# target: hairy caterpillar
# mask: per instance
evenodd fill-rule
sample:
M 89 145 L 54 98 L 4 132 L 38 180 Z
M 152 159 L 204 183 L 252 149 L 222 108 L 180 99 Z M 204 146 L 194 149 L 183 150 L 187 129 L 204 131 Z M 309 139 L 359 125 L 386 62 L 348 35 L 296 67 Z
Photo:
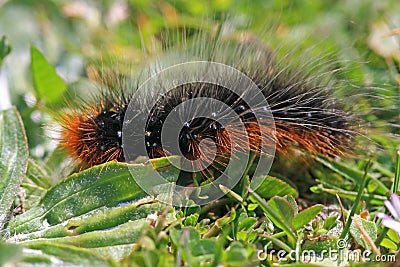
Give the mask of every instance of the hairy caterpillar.
M 145 150 L 132 151 L 129 159 L 145 154 L 150 158 L 155 158 L 182 153 L 184 157 L 193 161 L 201 158 L 199 165 L 210 165 L 222 171 L 234 150 L 248 149 L 256 153 L 264 153 L 259 144 L 266 140 L 268 148 L 273 144 L 277 151 L 286 154 L 295 149 L 331 157 L 347 153 L 354 135 L 355 118 L 348 109 L 335 95 L 342 85 L 333 77 L 338 70 L 336 63 L 323 56 L 317 59 L 310 58 L 306 52 L 302 55 L 297 55 L 296 49 L 287 51 L 286 56 L 280 57 L 268 46 L 264 44 L 257 38 L 243 38 L 239 40 L 226 40 L 218 33 L 211 36 L 204 32 L 200 32 L 193 37 L 191 42 L 183 37 L 177 48 L 169 48 L 153 63 L 143 67 L 144 79 L 128 77 L 122 78 L 117 74 L 100 77 L 101 94 L 92 101 L 73 108 L 72 112 L 61 115 L 60 123 L 63 127 L 60 145 L 85 166 L 91 166 L 114 160 L 119 161 L 126 161 L 128 156 L 124 154 L 123 134 L 124 120 L 131 99 L 137 104 L 130 112 L 135 113 L 136 123 L 145 125 L 145 131 L 141 132 L 145 145 Z M 236 93 L 223 86 L 202 81 L 183 84 L 172 88 L 164 88 L 162 79 L 158 81 L 160 86 L 134 96 L 138 89 L 140 82 L 154 74 L 171 66 L 194 61 L 220 63 L 233 68 L 249 77 L 261 92 L 257 97 L 266 101 L 267 105 L 259 104 L 252 108 L 243 98 L 248 92 L 248 88 L 241 88 Z M 237 123 L 228 120 L 226 126 L 219 123 L 218 118 L 224 117 L 224 110 L 220 108 L 213 111 L 213 104 L 192 107 L 198 111 L 209 110 L 208 117 L 192 115 L 189 119 L 178 115 L 179 123 L 178 146 L 161 142 L 161 130 L 169 114 L 173 113 L 178 106 L 186 101 L 200 98 L 215 99 L 230 108 L 239 119 L 245 130 L 240 133 Z M 234 76 L 227 77 L 217 70 L 211 74 L 233 84 L 241 80 Z M 262 122 L 254 115 L 258 112 L 267 119 L 267 123 Z M 184 70 L 176 75 L 178 80 L 186 75 Z M 274 120 L 274 126 L 270 125 L 270 119 Z

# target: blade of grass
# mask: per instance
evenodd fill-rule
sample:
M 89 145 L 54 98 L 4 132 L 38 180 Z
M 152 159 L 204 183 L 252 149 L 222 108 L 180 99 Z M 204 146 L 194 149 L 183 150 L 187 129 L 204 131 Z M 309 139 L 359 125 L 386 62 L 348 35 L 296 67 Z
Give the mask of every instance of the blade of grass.
M 272 242 L 272 243 L 286 251 L 288 253 L 290 253 L 293 249 L 291 248 L 286 244 L 280 240 L 271 236 L 265 235 L 262 236 L 262 237 Z
M 363 191 L 367 184 L 368 178 L 368 171 L 372 164 L 371 160 L 370 162 L 369 160 L 367 164 L 366 164 L 363 178 L 359 187 L 358 193 L 356 199 L 348 216 L 345 227 L 344 227 L 343 231 L 340 236 L 340 239 L 345 239 L 347 236 L 349 232 L 351 223 L 352 222 L 351 218 L 353 217 L 358 206 L 360 201 L 363 194 Z
M 255 192 L 250 188 L 249 189 L 249 193 L 252 195 L 263 210 L 275 225 L 282 229 L 292 241 L 293 241 L 297 240 L 293 232 L 291 231 L 289 226 L 283 221 L 280 218 L 271 207 L 267 204 L 265 200 L 263 199 Z
M 389 230 L 389 228 L 385 227 L 384 227 L 375 241 L 375 245 L 378 246 L 380 246 L 381 243 L 386 236 L 386 235 Z M 380 221 L 379 224 L 377 221 L 377 225 L 380 225 Z
M 243 202 L 243 198 L 233 191 L 231 190 L 227 187 L 221 184 L 219 186 L 220 188 L 224 193 L 225 194 L 230 198 L 234 200 L 235 202 L 239 202 L 239 203 Z
M 354 169 L 353 167 L 349 166 L 342 162 L 329 161 L 324 159 L 325 158 L 318 157 L 314 157 L 317 161 L 321 163 L 326 167 L 339 174 L 344 178 L 350 181 L 352 181 L 361 184 L 364 178 L 362 177 L 366 174 L 362 172 L 364 171 Z M 384 195 L 388 190 L 388 189 L 380 180 L 375 177 L 371 175 L 367 174 L 367 176 L 370 185 L 374 185 L 375 189 L 374 188 L 374 193 Z
M 311 188 L 311 191 L 315 193 L 324 192 L 334 195 L 338 195 L 342 198 L 344 198 L 354 200 L 356 199 L 358 194 L 357 192 L 349 191 L 340 188 L 328 183 L 324 181 L 320 181 L 319 180 L 320 184 L 319 186 L 315 186 Z M 367 201 L 369 204 L 378 206 L 383 205 L 384 202 L 387 198 L 388 197 L 374 194 L 364 193 L 361 199 Z
M 399 191 L 400 175 L 400 150 L 396 152 L 398 153 L 397 154 L 396 167 L 394 181 L 392 185 L 391 190 L 392 192 L 397 193 Z

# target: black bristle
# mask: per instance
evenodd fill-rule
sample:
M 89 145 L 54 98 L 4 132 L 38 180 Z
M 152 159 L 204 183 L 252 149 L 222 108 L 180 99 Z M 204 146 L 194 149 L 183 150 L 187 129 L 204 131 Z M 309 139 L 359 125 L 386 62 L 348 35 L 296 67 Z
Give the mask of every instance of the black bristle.
M 297 60 L 290 58 L 292 51 L 282 58 L 278 58 L 269 47 L 264 46 L 256 39 L 244 42 L 226 42 L 207 38 L 200 33 L 194 45 L 183 44 L 178 49 L 182 54 L 171 50 L 172 58 L 166 57 L 167 65 L 159 67 L 157 72 L 173 65 L 193 60 L 208 60 L 225 64 L 238 70 L 248 76 L 256 85 L 262 93 L 268 105 L 255 107 L 260 110 L 265 109 L 266 119 L 270 110 L 276 125 L 277 149 L 285 152 L 293 147 L 316 154 L 320 153 L 327 156 L 335 156 L 347 150 L 351 143 L 354 130 L 355 118 L 347 110 L 346 105 L 337 101 L 334 95 L 340 86 L 332 75 L 338 70 L 329 68 L 334 64 L 328 60 L 325 65 L 323 61 L 301 58 Z M 173 147 L 168 143 L 161 143 L 161 134 L 165 120 L 182 103 L 188 100 L 202 97 L 217 100 L 229 106 L 238 116 L 248 131 L 251 131 L 253 144 L 245 144 L 240 137 L 237 141 L 241 146 L 256 149 L 258 144 L 257 133 L 266 129 L 256 120 L 254 107 L 250 107 L 242 98 L 249 88 L 241 88 L 236 93 L 221 85 L 217 85 L 206 82 L 191 82 L 171 88 L 158 89 L 139 96 L 144 99 L 133 99 L 137 103 L 136 110 L 130 110 L 141 119 L 135 122 L 145 124 L 145 143 L 146 151 L 150 158 L 160 157 L 180 152 L 188 158 L 197 158 L 199 155 L 191 155 L 190 147 L 208 138 L 217 144 L 218 151 L 230 151 L 232 144 L 218 143 L 218 138 L 230 139 L 224 135 L 226 125 L 219 124 L 218 119 L 224 116 L 225 110 L 214 110 L 212 106 L 200 107 L 204 110 L 209 111 L 208 118 L 200 117 L 181 121 L 179 136 L 179 147 Z M 90 165 L 112 160 L 124 161 L 122 132 L 124 120 L 131 99 L 138 88 L 137 83 L 132 83 L 130 78 L 115 75 L 103 82 L 104 89 L 98 101 L 93 121 L 93 128 L 86 129 L 95 135 L 87 138 L 86 148 L 78 145 L 80 137 L 74 137 L 75 128 L 65 139 L 72 137 L 76 139 L 73 145 L 69 144 L 76 156 Z M 99 160 L 85 159 L 87 152 L 95 151 Z M 212 73 L 234 83 L 238 77 L 224 77 L 225 73 Z M 117 156 L 98 156 L 105 151 L 118 151 Z M 153 107 L 147 107 L 148 98 L 157 98 Z M 134 156 L 140 156 L 144 152 L 133 151 Z M 177 78 L 184 77 L 186 73 L 179 73 Z M 81 122 L 87 123 L 82 115 Z M 183 56 L 176 58 L 177 53 Z M 164 81 L 158 81 L 162 85 Z

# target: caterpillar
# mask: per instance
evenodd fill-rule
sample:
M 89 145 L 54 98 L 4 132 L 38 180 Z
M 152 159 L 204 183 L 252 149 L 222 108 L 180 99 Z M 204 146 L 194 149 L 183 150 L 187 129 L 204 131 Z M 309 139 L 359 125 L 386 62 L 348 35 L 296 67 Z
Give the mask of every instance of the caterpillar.
M 144 67 L 138 76 L 128 75 L 122 77 L 117 73 L 103 75 L 99 74 L 100 93 L 90 101 L 73 105 L 72 111 L 59 115 L 62 128 L 60 142 L 61 146 L 83 165 L 88 167 L 115 160 L 123 162 L 144 154 L 151 158 L 157 158 L 181 153 L 187 159 L 201 165 L 197 169 L 203 170 L 205 166 L 211 165 L 222 172 L 233 152 L 247 149 L 257 154 L 265 153 L 261 147 L 262 142 L 267 143 L 267 150 L 273 146 L 279 153 L 288 154 L 295 150 L 332 157 L 347 154 L 352 145 L 357 119 L 343 100 L 337 97 L 337 92 L 344 87 L 334 76 L 340 69 L 335 60 L 330 60 L 329 56 L 309 57 L 308 53 L 295 48 L 287 50 L 284 56 L 279 56 L 277 52 L 258 38 L 245 36 L 236 40 L 225 38 L 219 31 L 213 34 L 202 32 L 196 33 L 190 40 L 184 36 L 180 37 L 182 41 L 175 47 L 166 48 L 163 54 Z M 154 74 L 185 62 L 211 62 L 230 67 L 249 78 L 261 93 L 257 96 L 261 102 L 255 106 L 251 106 L 245 101 L 245 97 L 249 92 L 249 88 L 239 88 L 236 92 L 222 85 L 201 81 L 184 83 L 172 88 L 165 88 L 163 80 L 156 80 L 159 85 L 137 94 L 141 83 Z M 173 114 L 180 105 L 188 101 L 204 98 L 213 99 L 230 111 L 237 120 L 225 120 L 227 124 L 223 125 L 217 119 L 228 117 L 223 107 L 214 108 L 212 103 L 201 106 L 185 106 L 194 110 L 190 118 L 177 114 L 178 143 L 162 142 L 162 129 L 169 115 Z M 145 146 L 145 150 L 130 151 L 129 158 L 124 149 L 124 136 L 131 135 L 123 131 L 127 113 L 134 114 L 130 121 L 136 121 L 136 128 L 143 125 L 144 131 L 138 133 Z M 234 86 L 242 81 L 236 74 L 227 77 L 217 69 L 210 74 Z M 172 78 L 184 80 L 188 74 L 184 68 Z M 239 131 L 238 121 L 245 131 Z M 261 119 L 255 115 L 261 113 Z

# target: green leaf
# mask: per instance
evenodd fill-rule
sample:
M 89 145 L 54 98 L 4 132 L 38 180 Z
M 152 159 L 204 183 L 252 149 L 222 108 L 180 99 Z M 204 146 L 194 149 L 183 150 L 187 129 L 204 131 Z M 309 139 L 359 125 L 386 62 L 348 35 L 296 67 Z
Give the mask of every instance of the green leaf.
M 160 207 L 156 208 L 157 204 L 148 204 L 142 205 L 136 202 L 129 204 L 130 208 L 125 206 L 112 208 L 111 212 L 106 209 L 100 209 L 79 218 L 75 218 L 56 227 L 59 229 L 63 228 L 68 231 L 61 237 L 47 235 L 44 239 L 42 233 L 37 233 L 33 238 L 40 236 L 40 238 L 22 241 L 18 239 L 21 236 L 9 239 L 9 242 L 14 241 L 19 241 L 25 246 L 29 246 L 39 244 L 46 244 L 51 245 L 55 244 L 73 246 L 84 248 L 91 252 L 104 258 L 111 258 L 116 261 L 120 261 L 129 256 L 138 246 L 137 241 L 142 246 L 144 245 L 143 240 L 143 234 L 154 229 L 150 226 L 151 221 L 146 217 L 150 214 L 156 214 L 163 210 Z M 170 224 L 174 214 L 168 213 L 166 217 L 166 223 Z M 161 246 L 168 242 L 156 243 Z M 47 234 L 52 234 L 48 230 Z
M 194 256 L 210 256 L 214 255 L 214 254 L 216 243 L 214 238 L 207 238 L 203 239 L 200 239 L 197 245 L 191 247 Z
M 79 173 L 74 174 L 67 178 L 61 181 L 49 190 L 40 202 L 38 206 L 17 217 L 9 223 L 8 227 L 12 235 L 17 234 L 24 234 L 44 230 L 50 226 L 54 226 L 74 217 L 82 215 L 102 207 L 111 206 L 115 206 L 122 202 L 126 202 L 136 200 L 146 196 L 145 192 L 138 186 L 128 169 L 128 165 L 122 163 L 110 162 L 105 164 L 96 166 Z M 135 170 L 135 174 L 141 177 L 148 173 L 154 171 L 152 165 L 140 165 L 130 166 L 131 170 Z
M 28 160 L 28 165 L 26 174 L 21 185 L 21 187 L 25 189 L 25 193 L 26 197 L 24 202 L 22 203 L 24 208 L 28 210 L 37 205 L 50 187 L 49 179 L 50 179 L 45 167 L 31 159 Z
M 172 208 L 145 194 L 135 182 L 128 168 L 128 164 L 109 162 L 70 176 L 49 189 L 38 205 L 27 212 L 18 216 L 7 225 L 7 231 L 12 235 L 7 241 L 21 243 L 25 246 L 49 246 L 53 245 L 68 246 L 75 246 L 88 249 L 84 253 L 110 257 L 114 260 L 121 260 L 131 254 L 137 241 L 151 224 L 147 217 L 151 214 L 159 214 L 167 208 L 166 222 L 170 223 L 175 218 Z M 142 176 L 154 170 L 151 164 L 129 165 L 135 175 Z M 168 171 L 167 161 L 164 165 L 157 161 L 158 166 Z M 37 256 L 27 255 L 31 257 Z
M 46 225 L 46 221 L 43 222 L 47 227 L 39 231 L 33 231 L 29 233 L 21 234 L 11 237 L 8 241 L 17 241 L 17 242 L 48 238 L 54 242 L 69 243 L 73 241 L 67 241 L 72 235 L 74 240 L 86 239 L 86 237 L 79 236 L 89 232 L 100 231 L 105 231 L 114 227 L 120 227 L 124 224 L 133 221 L 144 219 L 151 214 L 156 214 L 163 210 L 164 205 L 150 198 L 110 208 L 106 207 L 96 209 L 88 214 L 71 218 L 58 224 L 51 226 Z M 56 238 L 66 237 L 66 239 L 56 239 Z M 102 242 L 106 243 L 107 241 L 103 238 Z M 94 236 L 89 236 L 92 237 L 97 238 Z
M 218 226 L 216 227 L 221 228 L 230 223 L 236 218 L 236 210 L 232 207 L 230 212 L 229 212 L 222 217 L 221 217 L 215 221 L 215 226 Z
M 316 215 L 322 210 L 324 206 L 319 204 L 318 204 L 303 210 L 294 217 L 292 225 L 294 229 L 298 229 L 305 225 L 315 218 Z
M 214 255 L 214 251 L 216 246 L 215 238 L 208 238 L 200 239 L 200 235 L 198 231 L 191 227 L 186 227 L 181 229 L 175 229 L 171 230 L 170 234 L 171 240 L 175 246 L 179 248 L 179 247 L 184 248 L 183 250 L 184 258 L 187 259 L 192 256 L 196 257 L 201 256 L 206 256 L 210 257 Z
M 285 224 L 290 226 L 292 225 L 292 221 L 294 217 L 294 210 L 292 206 L 288 200 L 283 197 L 276 196 L 272 198 L 267 202 L 267 203 L 274 211 L 279 217 L 282 222 L 285 222 Z
M 60 146 L 57 146 L 46 158 L 43 163 L 49 176 L 51 184 L 55 184 L 56 181 L 55 181 L 54 177 L 64 177 L 73 171 L 73 166 L 70 166 L 70 159 L 68 158 L 68 154 L 66 150 L 61 148 Z
M 400 243 L 400 238 L 396 231 L 395 231 L 392 229 L 388 229 L 387 233 L 387 237 L 391 239 L 390 240 L 394 241 L 396 243 Z M 400 247 L 400 244 L 399 245 Z
M 340 241 L 340 239 L 334 236 L 327 236 L 326 238 L 316 239 L 312 239 L 314 240 L 307 239 L 305 240 L 303 245 L 302 246 L 303 251 L 306 250 L 313 251 L 318 254 L 320 254 L 324 252 L 334 250 L 338 250 L 338 248 L 342 248 L 343 247 L 338 247 L 338 242 L 341 244 L 339 241 Z
M 112 228 L 107 228 L 102 230 L 98 230 L 87 232 L 80 234 L 75 234 L 71 228 L 69 235 L 71 236 L 53 237 L 49 237 L 45 239 L 39 239 L 27 241 L 23 242 L 26 244 L 32 244 L 41 243 L 45 242 L 49 244 L 59 244 L 72 245 L 84 248 L 102 248 L 135 243 L 139 238 L 144 230 L 150 223 L 146 218 L 141 219 L 136 219 Z
M 284 196 L 284 197 L 291 205 L 294 211 L 294 215 L 298 214 L 298 207 L 297 203 L 295 199 L 292 195 L 288 195 Z
M 66 84 L 58 75 L 53 67 L 49 63 L 39 50 L 33 46 L 31 48 L 31 67 L 32 75 L 34 83 L 34 88 L 37 94 L 38 98 L 44 100 L 46 104 L 51 105 L 59 104 L 63 99 L 63 95 L 67 88 Z
M 184 227 L 186 228 L 178 229 L 172 229 L 170 233 L 170 235 L 171 241 L 176 245 L 174 246 L 179 246 L 181 243 L 181 239 L 183 238 L 187 238 L 187 241 L 190 242 L 196 243 L 200 240 L 200 236 L 199 232 L 195 229 L 191 227 Z M 185 237 L 183 235 L 184 233 Z
M 295 234 L 291 231 L 290 226 L 286 221 L 282 220 L 281 216 L 275 212 L 275 209 L 274 209 L 268 205 L 266 201 L 250 188 L 249 192 L 255 200 L 260 206 L 263 211 L 265 212 L 268 217 L 275 225 L 281 229 L 287 234 L 290 239 L 289 241 L 293 243 L 296 239 Z M 291 208 L 289 201 L 287 204 Z
M 247 251 L 243 245 L 239 242 L 232 242 L 230 246 L 228 248 L 225 253 L 225 258 L 224 262 L 229 266 L 243 266 L 243 262 L 247 262 L 249 260 L 247 260 L 249 256 Z
M 392 250 L 396 250 L 398 249 L 398 245 L 395 244 L 392 240 L 385 238 L 384 238 L 380 244 L 380 245 Z
M 257 218 L 253 217 L 248 217 L 239 222 L 238 227 L 238 231 L 247 230 L 251 230 L 256 224 L 258 220 Z
M 55 266 L 53 265 L 62 266 L 113 266 L 112 262 L 111 260 L 107 260 L 86 249 L 73 246 L 58 244 L 54 244 L 43 241 L 38 242 L 24 245 L 25 249 L 23 251 L 22 258 L 20 262 L 21 263 L 38 266 Z
M 257 194 L 258 194 L 262 197 L 268 199 L 274 196 L 280 196 L 291 195 L 297 198 L 298 194 L 297 190 L 284 181 L 277 178 L 271 176 L 267 176 L 263 181 L 259 187 L 255 190 Z
M 27 170 L 26 175 L 27 180 L 29 181 L 33 184 L 44 189 L 49 189 L 51 185 L 49 181 L 50 179 L 48 174 L 46 170 L 46 167 L 37 162 L 32 159 L 28 159 L 28 166 Z
M 374 222 L 366 220 L 362 218 L 358 215 L 354 215 L 350 227 L 350 232 L 351 234 L 358 244 L 367 249 L 372 249 L 371 245 L 368 243 L 364 233 L 358 228 L 355 222 L 359 224 L 363 231 L 365 231 L 371 239 L 372 243 L 373 242 L 377 239 L 377 230 L 376 225 Z
M 11 109 L 0 111 L 0 229 L 2 229 L 6 221 L 11 206 L 13 202 L 27 167 L 28 159 L 27 142 L 22 121 L 18 112 L 15 108 L 11 108 Z
M 24 194 L 25 198 L 22 202 L 21 200 L 21 205 L 24 210 L 29 210 L 40 202 L 40 199 L 45 195 L 47 191 L 44 189 L 33 184 L 29 183 L 22 182 L 21 184 L 21 188 L 23 188 L 25 192 Z
M 251 211 L 255 210 L 258 206 L 259 205 L 255 203 L 251 203 L 249 204 L 248 204 L 247 208 L 250 212 Z
M 161 252 L 157 250 L 152 250 L 150 251 L 135 251 L 135 253 L 132 253 L 129 258 L 125 259 L 125 262 L 122 263 L 122 266 L 138 267 L 165 267 L 174 266 L 174 256 L 168 252 L 166 251 Z
M 0 40 L 0 68 L 2 64 L 2 63 L 4 59 L 11 51 L 11 47 L 8 43 L 6 36 L 2 36 L 2 38 Z
M 16 264 L 11 264 L 15 262 L 17 254 L 20 252 L 20 248 L 18 246 L 11 244 L 0 243 L 0 266 L 13 266 Z M 8 265 L 5 264 L 8 263 Z
M 325 221 L 324 220 L 324 224 L 323 228 L 327 230 L 329 230 L 333 228 L 337 223 L 337 221 L 336 223 L 337 217 L 334 215 L 327 217 Z
M 184 225 L 187 226 L 195 226 L 198 220 L 199 216 L 199 214 L 197 213 L 193 214 L 192 214 L 187 217 L 186 218 L 184 222 Z

